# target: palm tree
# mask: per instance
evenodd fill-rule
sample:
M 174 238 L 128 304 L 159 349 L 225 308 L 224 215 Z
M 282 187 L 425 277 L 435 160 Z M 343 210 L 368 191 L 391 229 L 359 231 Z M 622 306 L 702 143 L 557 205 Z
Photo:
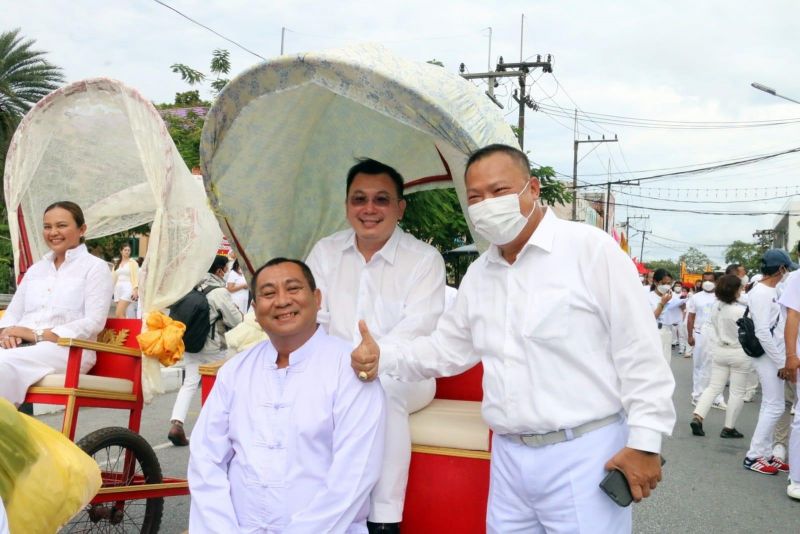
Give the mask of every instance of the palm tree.
M 35 41 L 31 39 L 25 40 L 20 34 L 20 28 L 0 33 L 0 177 L 4 168 L 5 156 L 11 138 L 19 121 L 34 104 L 57 87 L 64 79 L 60 68 L 50 63 L 44 58 L 45 52 L 33 49 Z

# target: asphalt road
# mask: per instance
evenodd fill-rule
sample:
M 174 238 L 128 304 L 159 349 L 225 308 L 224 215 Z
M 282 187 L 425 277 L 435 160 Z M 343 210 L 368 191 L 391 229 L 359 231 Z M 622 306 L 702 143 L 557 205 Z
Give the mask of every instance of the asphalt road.
M 746 404 L 736 426 L 746 436 L 742 440 L 719 439 L 718 434 L 723 425 L 723 412 L 712 409 L 704 425 L 707 435 L 702 438 L 692 436 L 688 423 L 692 408 L 689 399 L 692 360 L 674 356 L 671 363 L 677 384 L 674 398 L 678 415 L 677 423 L 672 437 L 666 439 L 663 450 L 667 463 L 664 468 L 664 479 L 651 498 L 634 507 L 634 532 L 645 534 L 684 533 L 725 534 L 746 533 L 800 533 L 800 503 L 789 500 L 786 493 L 787 475 L 768 476 L 744 470 L 741 465 L 756 423 L 760 397 L 755 402 Z M 141 433 L 156 450 L 165 476 L 185 477 L 189 449 L 174 447 L 166 440 L 169 417 L 175 393 L 161 396 L 145 409 Z M 96 409 L 82 410 L 76 435 L 80 438 L 93 430 L 107 426 L 125 426 L 127 419 L 121 412 Z M 161 533 L 175 534 L 184 532 L 188 525 L 188 497 L 166 498 Z M 190 430 L 199 410 L 199 394 L 190 412 L 186 430 Z M 39 418 L 55 427 L 61 424 L 59 415 L 46 415 Z

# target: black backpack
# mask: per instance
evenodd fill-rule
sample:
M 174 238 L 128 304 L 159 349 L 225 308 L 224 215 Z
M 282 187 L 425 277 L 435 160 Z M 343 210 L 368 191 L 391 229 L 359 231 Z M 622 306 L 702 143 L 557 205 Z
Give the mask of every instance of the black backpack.
M 193 289 L 170 307 L 170 317 L 185 324 L 186 328 L 183 337 L 186 352 L 197 353 L 201 351 L 205 344 L 210 332 L 212 340 L 215 332 L 212 327 L 217 319 L 209 322 L 210 308 L 207 298 L 208 293 L 218 286 L 199 285 Z
M 738 328 L 738 339 L 744 351 L 748 356 L 755 357 L 761 357 L 764 353 L 763 347 L 755 334 L 755 329 L 753 320 L 748 316 L 749 310 L 749 305 L 745 311 L 744 315 L 736 321 Z

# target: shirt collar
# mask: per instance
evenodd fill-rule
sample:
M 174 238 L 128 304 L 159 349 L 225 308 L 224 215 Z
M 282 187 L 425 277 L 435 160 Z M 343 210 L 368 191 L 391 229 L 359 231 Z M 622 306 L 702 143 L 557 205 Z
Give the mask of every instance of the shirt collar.
M 380 257 L 389 263 L 393 265 L 396 260 L 398 246 L 403 232 L 400 228 L 396 226 L 391 236 L 381 249 L 376 252 L 373 257 Z M 350 229 L 348 234 L 342 245 L 342 251 L 352 248 L 356 253 L 360 254 L 356 245 L 356 236 L 354 230 Z
M 88 254 L 88 250 L 85 243 L 80 243 L 77 247 L 67 250 L 65 254 L 65 262 L 69 261 L 74 258 L 78 257 L 84 254 Z M 53 263 L 55 255 L 54 251 L 51 250 L 43 255 L 43 259 Z
M 550 208 L 545 208 L 545 213 L 534 231 L 527 242 L 523 246 L 518 255 L 518 259 L 529 247 L 536 247 L 548 253 L 552 251 L 554 240 L 559 219 Z M 497 245 L 491 245 L 487 257 L 489 261 L 500 263 L 507 263 Z
M 296 350 L 290 353 L 289 360 L 288 370 L 298 372 L 304 370 L 306 363 L 311 355 L 317 351 L 328 335 L 323 326 L 319 324 L 314 334 L 300 347 Z M 270 359 L 267 364 L 268 368 L 273 369 L 277 368 L 276 362 L 277 352 L 274 345 L 270 344 Z

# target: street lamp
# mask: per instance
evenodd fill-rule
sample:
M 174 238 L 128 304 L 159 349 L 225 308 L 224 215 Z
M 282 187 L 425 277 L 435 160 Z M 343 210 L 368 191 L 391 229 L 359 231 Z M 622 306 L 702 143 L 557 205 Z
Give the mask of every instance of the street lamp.
M 775 89 L 761 84 L 756 82 L 751 83 L 751 85 L 754 88 L 772 95 L 795 103 L 800 104 L 800 101 L 795 100 L 777 93 Z

